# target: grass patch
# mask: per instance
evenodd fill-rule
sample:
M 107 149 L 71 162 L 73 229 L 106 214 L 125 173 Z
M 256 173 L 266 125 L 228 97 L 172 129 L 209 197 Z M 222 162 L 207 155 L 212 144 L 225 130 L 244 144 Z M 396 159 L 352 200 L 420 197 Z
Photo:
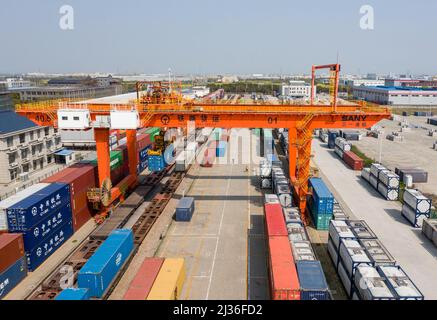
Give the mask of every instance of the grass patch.
M 362 159 L 363 159 L 364 167 L 370 167 L 373 162 L 374 164 L 375 160 L 368 157 L 355 145 L 352 145 L 351 150 L 354 153 L 359 157 Z

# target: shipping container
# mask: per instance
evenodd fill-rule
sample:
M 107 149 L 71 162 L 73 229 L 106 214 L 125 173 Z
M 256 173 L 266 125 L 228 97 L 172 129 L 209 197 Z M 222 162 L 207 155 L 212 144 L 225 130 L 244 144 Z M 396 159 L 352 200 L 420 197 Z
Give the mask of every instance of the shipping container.
M 293 198 L 291 193 L 282 193 L 278 195 L 278 196 L 280 203 L 283 208 L 289 208 L 293 207 Z
M 399 194 L 399 189 L 398 187 L 394 188 L 388 188 L 385 184 L 381 183 L 378 183 L 378 190 L 381 195 L 387 200 L 390 201 L 394 201 L 398 200 Z
M 329 290 L 323 270 L 320 261 L 297 261 L 296 264 L 297 270 L 301 291 L 300 296 L 301 300 L 330 300 Z
M 300 300 L 300 285 L 294 260 L 291 251 L 291 249 L 288 237 L 280 236 L 273 236 L 268 238 L 269 258 L 269 275 L 271 295 L 271 300 Z
M 264 206 L 265 210 L 265 214 L 266 230 L 268 236 L 288 236 L 287 228 L 286 227 L 282 209 L 281 205 L 276 203 L 266 203 Z
M 6 269 L 0 273 L 0 300 L 4 297 L 24 279 L 27 275 L 26 259 L 23 256 L 13 263 Z M 2 258 L 3 260 L 3 255 Z
M 378 186 L 379 182 L 377 177 L 376 177 L 372 174 L 370 174 L 369 178 L 369 182 L 374 189 L 378 190 Z
M 411 175 L 413 179 L 413 183 L 424 183 L 428 182 L 428 172 L 422 169 L 412 168 L 395 168 L 395 173 L 399 175 L 401 181 L 402 180 L 403 182 L 405 174 L 406 175 Z
M 37 192 L 50 185 L 46 183 L 38 183 L 27 188 L 15 194 L 0 202 L 0 231 L 8 230 L 7 215 L 7 209 L 18 202 L 19 202 Z
M 338 130 L 328 130 L 328 146 L 330 149 L 334 149 L 335 145 L 335 140 L 340 134 Z
M 411 223 L 413 227 L 417 228 L 421 228 L 424 220 L 430 217 L 429 213 L 420 213 L 415 210 L 408 205 L 408 204 L 404 203 L 402 207 L 401 214 Z
M 89 289 L 90 297 L 102 298 L 121 269 L 132 253 L 134 247 L 132 230 L 126 229 L 117 229 L 113 231 L 81 269 L 78 274 L 78 287 Z
M 60 294 L 56 296 L 55 300 L 68 300 L 72 301 L 89 300 L 89 290 L 85 288 L 67 288 L 60 292 Z
M 131 283 L 122 300 L 146 300 L 158 274 L 164 261 L 164 258 L 146 258 L 139 269 Z
M 405 189 L 403 196 L 403 198 L 404 202 L 410 206 L 413 210 L 414 211 L 419 214 L 429 214 L 431 209 L 431 199 L 428 198 L 423 195 L 419 190 L 413 189 Z
M 343 158 L 344 162 L 350 167 L 354 170 L 358 171 L 363 170 L 363 160 L 354 153 L 352 151 L 348 151 L 344 153 Z
M 351 150 L 351 148 L 352 144 L 345 139 L 340 137 L 337 137 L 335 140 L 335 146 L 343 152 L 346 152 Z
M 423 221 L 422 228 L 422 233 L 431 241 L 433 241 L 433 236 L 436 232 L 437 235 L 437 219 L 426 219 Z
M 396 262 L 392 255 L 389 252 L 381 242 L 380 240 L 376 239 L 361 239 L 359 241 L 363 248 L 364 247 L 368 255 L 375 266 L 382 265 L 394 265 Z
M 331 240 L 336 251 L 340 250 L 339 249 L 341 239 L 354 239 L 356 238 L 354 233 L 352 232 L 352 228 L 344 221 L 339 221 L 331 220 L 329 226 L 329 234 L 330 240 Z
M 365 180 L 370 183 L 370 178 L 371 174 L 370 172 L 370 168 L 363 168 L 361 172 L 361 177 Z
M 70 188 L 68 184 L 62 183 L 53 183 L 44 188 L 16 203 L 7 209 L 7 214 L 9 230 L 11 232 L 17 232 L 28 229 L 33 226 L 52 213 L 56 209 L 63 207 L 71 201 L 70 194 Z
M 355 273 L 354 282 L 354 289 L 356 290 L 360 300 L 396 300 L 396 296 L 391 290 L 388 284 L 387 279 L 380 275 L 376 268 L 371 266 L 358 266 Z
M 123 157 L 123 152 L 119 150 L 113 150 L 115 151 L 110 151 L 110 169 L 111 171 L 116 169 L 122 166 L 124 162 Z M 97 165 L 97 159 L 91 161 L 92 164 Z M 117 148 L 121 148 L 123 147 L 119 147 Z
M 182 290 L 183 284 L 185 280 L 186 271 L 185 270 L 185 263 L 183 258 L 166 258 L 162 265 L 148 296 L 147 295 L 147 300 L 179 300 Z
M 176 208 L 175 219 L 177 221 L 191 221 L 195 208 L 195 202 L 193 197 L 184 197 L 180 199 Z
M 389 287 L 396 293 L 397 299 L 402 300 L 424 300 L 424 296 L 403 269 L 399 266 L 378 266 L 377 269 L 382 276 L 387 278 Z
M 21 230 L 23 237 L 25 251 L 30 251 L 37 245 L 52 235 L 52 233 L 56 230 L 61 226 L 69 222 L 72 222 L 72 217 L 70 204 L 68 204 L 62 208 L 58 208 L 49 215 L 32 227 L 25 230 Z
M 377 236 L 364 220 L 346 220 L 346 222 L 351 229 L 357 239 L 377 239 Z
M 290 242 L 299 241 L 308 241 L 308 237 L 304 228 L 301 223 L 290 223 L 286 225 L 286 228 L 288 233 L 288 237 Z
M 312 208 L 313 214 L 333 214 L 333 208 L 334 198 L 332 194 L 326 186 L 322 179 L 318 178 L 310 178 L 309 181 L 309 185 L 313 191 L 312 199 L 313 197 L 313 206 Z
M 24 244 L 22 234 L 0 234 L 0 274 L 6 270 L 13 264 L 21 258 L 24 257 Z
M 280 202 L 278 196 L 275 194 L 265 194 L 265 202 L 266 204 L 271 203 L 276 204 L 280 204 Z
M 296 263 L 299 261 L 313 261 L 317 260 L 313 250 L 310 242 L 308 241 L 292 241 L 291 244 L 293 256 Z
M 219 141 L 217 145 L 216 152 L 216 157 L 224 157 L 226 152 L 227 144 L 225 141 Z
M 295 207 L 285 207 L 287 208 L 283 208 L 283 212 L 286 224 L 293 223 L 297 223 L 302 225 L 302 221 L 299 208 Z
M 378 179 L 379 179 L 379 172 L 382 170 L 388 170 L 384 166 L 378 163 L 373 163 L 370 168 L 370 171 L 373 176 Z
M 56 229 L 41 242 L 32 248 L 30 251 L 26 249 L 27 265 L 29 271 L 33 271 L 37 269 L 41 264 L 67 241 L 73 234 L 73 230 L 72 221 L 70 220 L 60 226 Z
M 389 170 L 381 170 L 379 173 L 379 181 L 383 183 L 386 187 L 391 189 L 395 189 L 399 188 L 399 176 L 391 171 Z
M 149 164 L 148 162 L 149 170 L 152 172 L 157 172 L 161 171 L 165 168 L 165 164 L 163 155 L 149 155 Z
M 340 159 L 343 159 L 344 155 L 344 151 L 342 151 L 339 147 L 335 146 L 334 149 L 335 153 L 337 154 Z
M 340 262 L 343 266 L 349 278 L 351 278 L 354 274 L 356 267 L 360 265 L 364 265 L 373 266 L 373 263 L 367 253 L 365 249 L 361 246 L 359 242 L 355 240 L 341 239 L 340 242 L 340 248 L 339 252 L 340 258 Z

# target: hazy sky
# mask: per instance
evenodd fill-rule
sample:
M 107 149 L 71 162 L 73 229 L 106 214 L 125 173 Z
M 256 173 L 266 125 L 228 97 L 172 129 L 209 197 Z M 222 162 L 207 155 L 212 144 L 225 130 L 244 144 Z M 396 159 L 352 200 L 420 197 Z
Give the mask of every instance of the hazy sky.
M 0 50 L 0 73 L 13 72 L 107 72 L 166 73 L 170 66 L 175 73 L 293 73 L 309 72 L 311 64 L 322 64 L 336 62 L 338 51 L 343 72 L 412 73 L 437 74 L 437 1 L 431 0 L 268 0 L 153 0 L 2 0 L 0 14 L 1 43 Z M 375 16 L 375 29 L 371 31 L 360 29 L 360 7 L 367 4 L 373 5 Z M 66 31 L 59 28 L 60 6 L 68 4 L 74 8 L 74 30 Z

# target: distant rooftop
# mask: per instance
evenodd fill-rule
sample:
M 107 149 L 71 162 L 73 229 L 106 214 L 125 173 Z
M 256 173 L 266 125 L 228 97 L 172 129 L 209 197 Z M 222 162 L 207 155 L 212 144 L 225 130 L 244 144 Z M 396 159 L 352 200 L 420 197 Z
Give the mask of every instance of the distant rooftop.
M 437 89 L 433 88 L 429 88 L 413 87 L 409 87 L 389 86 L 369 86 L 365 87 L 361 86 L 357 86 L 356 88 L 375 89 L 377 89 L 387 91 L 437 91 Z
M 17 114 L 11 110 L 0 110 L 0 134 L 6 134 L 12 132 L 18 131 L 38 126 L 35 123 L 23 116 Z

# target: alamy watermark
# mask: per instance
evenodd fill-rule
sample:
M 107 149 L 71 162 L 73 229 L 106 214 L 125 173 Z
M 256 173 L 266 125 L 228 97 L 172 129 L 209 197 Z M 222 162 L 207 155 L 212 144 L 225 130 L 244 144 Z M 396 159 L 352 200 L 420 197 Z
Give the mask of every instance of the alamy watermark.
M 361 16 L 359 24 L 361 29 L 364 30 L 374 30 L 374 22 L 375 24 L 374 17 L 374 8 L 370 5 L 364 5 L 360 7 L 360 11 L 359 11 L 362 16 Z
M 64 5 L 60 7 L 59 12 L 60 16 L 59 23 L 59 27 L 63 30 L 74 30 L 74 10 L 72 6 L 70 5 Z

